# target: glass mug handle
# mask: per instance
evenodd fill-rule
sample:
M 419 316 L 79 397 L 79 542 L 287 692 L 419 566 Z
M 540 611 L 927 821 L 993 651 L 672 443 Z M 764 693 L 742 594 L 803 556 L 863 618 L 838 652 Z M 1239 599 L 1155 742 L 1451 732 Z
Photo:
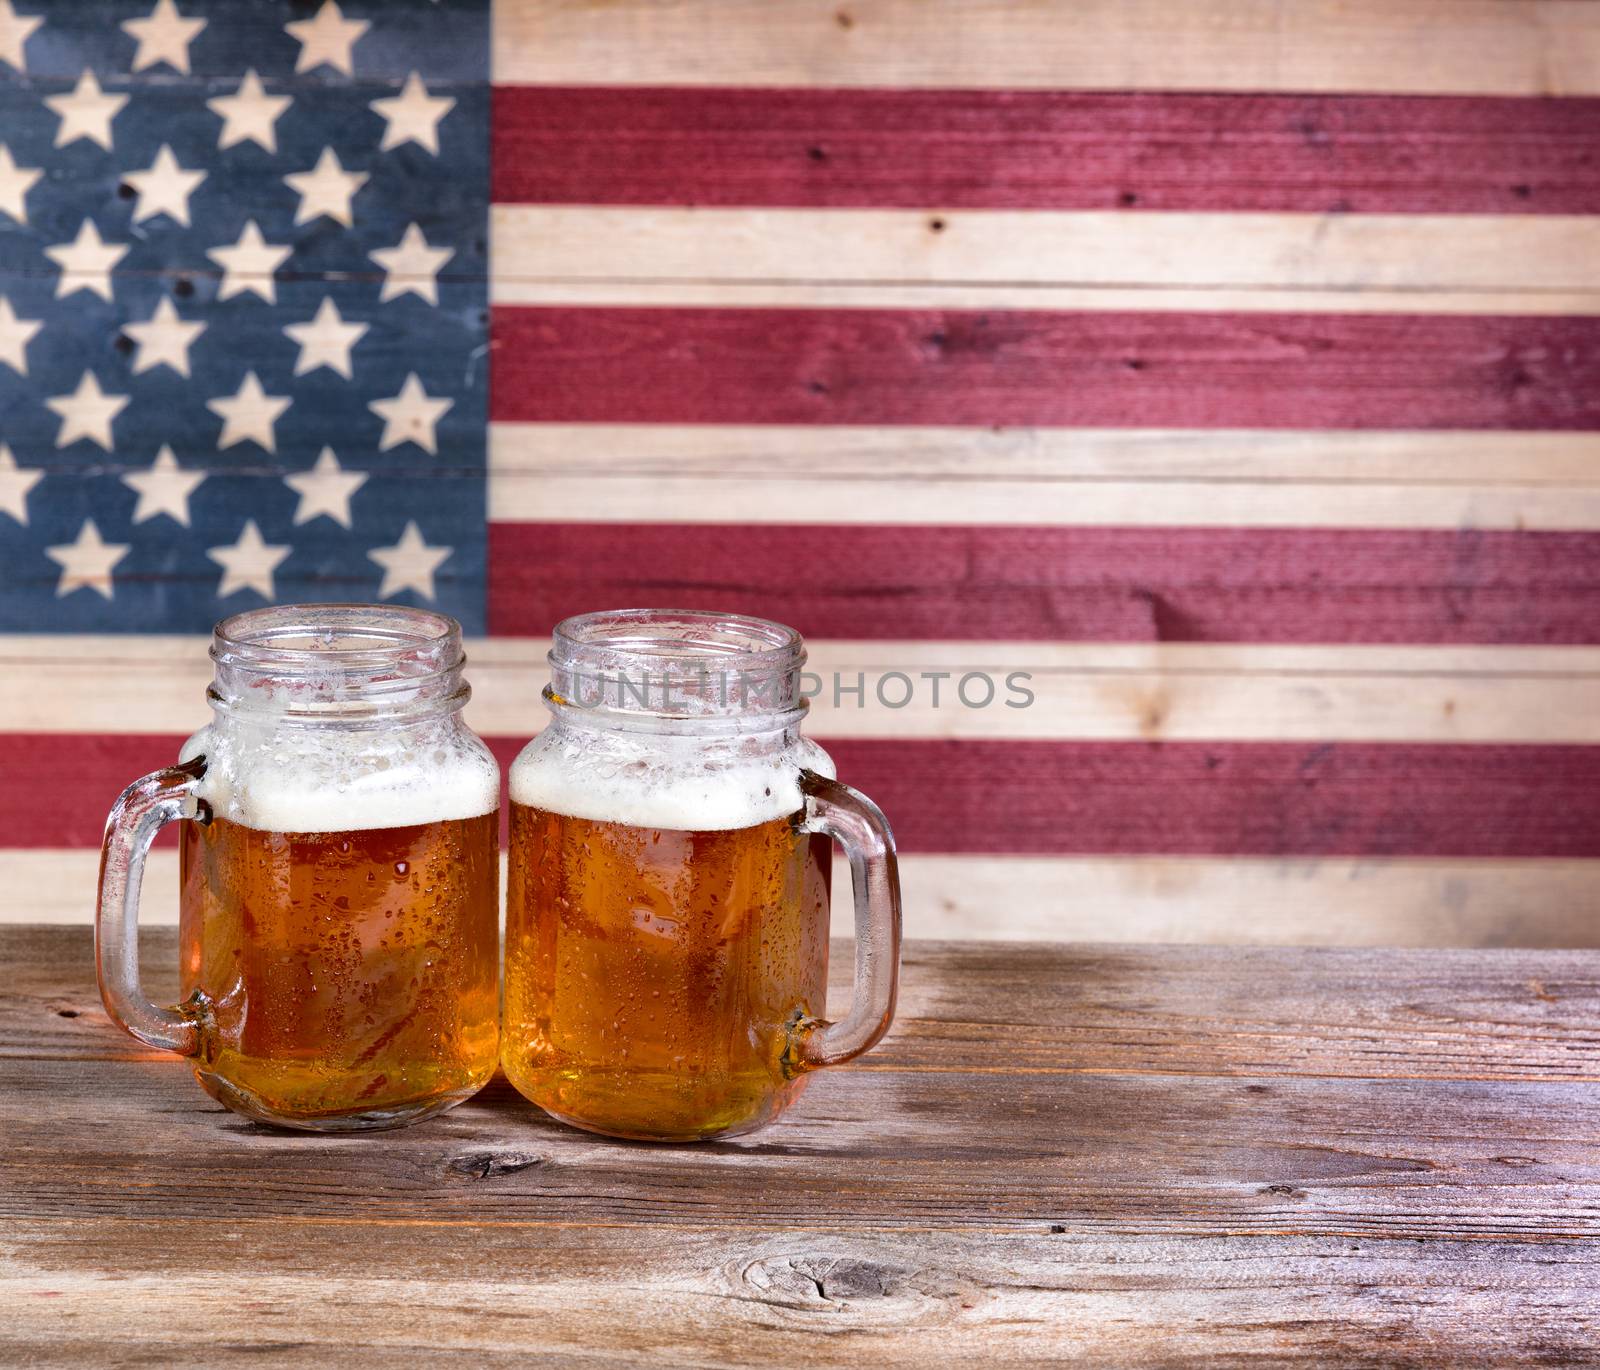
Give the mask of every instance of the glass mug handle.
M 901 897 L 894 840 L 885 816 L 871 800 L 845 784 L 808 771 L 802 773 L 801 788 L 806 800 L 801 831 L 831 835 L 843 850 L 851 866 L 855 921 L 855 975 L 850 1011 L 840 1022 L 811 1020 L 802 1024 L 786 1055 L 796 1072 L 840 1064 L 866 1052 L 884 1036 L 893 1018 L 897 998 L 901 935 Z
M 203 756 L 151 774 L 131 784 L 116 801 L 108 817 L 101 857 L 95 930 L 96 971 L 102 998 L 110 1016 L 134 1037 L 150 1046 L 192 1056 L 200 1050 L 200 1030 L 197 1021 L 177 1008 L 160 1008 L 146 997 L 140 984 L 137 932 L 138 906 L 146 855 L 159 829 L 171 821 L 200 817 L 208 812 L 196 789 L 207 767 Z

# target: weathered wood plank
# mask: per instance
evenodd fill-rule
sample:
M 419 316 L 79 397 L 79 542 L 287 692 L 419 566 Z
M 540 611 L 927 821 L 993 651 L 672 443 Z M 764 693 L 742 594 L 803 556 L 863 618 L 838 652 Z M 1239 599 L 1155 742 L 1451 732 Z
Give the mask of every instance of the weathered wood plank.
M 721 610 L 735 592 L 743 610 L 797 625 L 807 636 L 907 640 L 1097 640 L 1101 641 L 1575 645 L 1600 643 L 1600 535 L 1590 532 L 1358 529 L 1276 529 L 828 524 L 494 523 L 489 548 L 498 572 L 489 589 L 489 624 L 495 634 L 543 634 L 559 619 L 601 603 L 662 603 Z
M 1149 856 L 1600 858 L 1600 747 L 1582 745 L 1247 742 L 1134 742 L 842 737 L 822 736 L 842 775 L 883 805 L 904 851 Z M 0 764 L 14 783 L 0 797 L 0 828 L 15 845 L 99 847 L 105 810 L 131 779 L 171 763 L 183 738 L 152 734 L 0 733 Z M 486 737 L 503 767 L 509 767 L 526 738 Z
M 1600 861 L 1545 859 L 1297 859 L 1164 857 L 1083 857 L 901 853 L 900 868 L 908 935 L 917 938 L 1197 944 L 1233 946 L 1580 948 L 1600 946 Z M 86 926 L 93 918 L 99 853 L 86 849 L 6 851 L 7 880 L 0 881 L 0 924 L 40 923 Z M 177 853 L 157 849 L 148 862 L 142 924 L 177 922 Z M 835 935 L 849 937 L 854 913 L 841 898 L 832 909 Z M 834 889 L 849 888 L 849 868 L 835 859 Z
M 1486 742 L 1600 743 L 1600 648 L 1355 646 L 1336 649 L 1293 644 L 845 641 L 809 638 L 807 669 L 814 675 L 809 730 L 828 737 L 1033 739 Z M 7 732 L 187 733 L 207 719 L 203 696 L 212 674 L 204 636 L 62 637 L 0 636 L 0 716 Z M 535 692 L 546 671 L 547 638 L 482 638 L 468 643 L 472 697 L 465 716 L 479 734 L 512 738 L 531 736 L 548 720 Z M 962 676 L 977 671 L 1002 682 L 1011 671 L 1026 672 L 1036 701 L 1026 709 L 966 706 L 957 691 Z M 877 702 L 880 683 L 890 704 L 900 699 L 890 672 L 904 673 L 915 682 L 910 701 L 895 709 Z M 864 680 L 863 698 L 832 690 L 835 675 L 845 687 Z M 131 710 L 126 692 L 106 689 L 108 669 L 138 700 Z M 924 673 L 946 672 L 937 704 Z
M 502 4 L 494 6 L 494 76 L 496 83 L 1096 89 L 1324 91 L 1545 95 L 1600 93 L 1600 12 L 1582 0 L 1306 0 L 1288 6 L 1266 0 L 1079 0 L 1067 9 L 999 0 L 787 0 L 713 0 L 691 7 L 663 6 L 651 0 L 571 0 L 558 4 Z
M 491 319 L 494 420 L 631 423 L 999 424 L 1107 427 L 1578 430 L 1600 429 L 1600 319 L 1584 318 L 1264 314 L 1108 313 L 600 308 L 576 310 L 505 307 Z
M 4 1239 L 13 1312 L 0 1344 L 11 1358 L 48 1364 L 125 1364 L 132 1355 L 171 1365 L 254 1364 L 388 1366 L 398 1359 L 491 1366 L 575 1366 L 647 1358 L 684 1366 L 781 1365 L 853 1368 L 862 1365 L 1190 1365 L 1247 1360 L 1252 1364 L 1582 1364 L 1600 1332 L 1589 1295 L 1597 1270 L 1588 1244 L 1429 1240 L 1421 1249 L 1382 1241 L 1220 1238 L 1199 1243 L 1086 1233 L 1067 1223 L 1034 1232 L 843 1233 L 804 1226 L 764 1232 L 695 1226 L 614 1229 L 532 1220 L 486 1223 L 379 1225 L 222 1217 L 190 1219 L 178 1244 L 171 1223 L 92 1219 L 11 1223 Z
M 1428 1242 L 1424 1249 L 1357 1240 L 1219 1238 L 1201 1243 L 1085 1233 L 1066 1223 L 1056 1233 L 840 1233 L 807 1226 L 767 1232 L 685 1227 L 619 1230 L 541 1222 L 381 1226 L 217 1218 L 187 1221 L 188 1240 L 175 1244 L 170 1223 L 87 1219 L 13 1223 L 5 1240 L 14 1312 L 0 1344 L 12 1358 L 94 1366 L 134 1354 L 167 1364 L 278 1364 L 379 1366 L 426 1356 L 430 1363 L 518 1366 L 536 1351 L 543 1366 L 650 1358 L 678 1365 L 790 1364 L 809 1367 L 940 1364 L 1199 1365 L 1210 1359 L 1254 1364 L 1583 1364 L 1600 1332 L 1590 1296 L 1597 1267 L 1586 1243 Z M 95 1330 L 116 1328 L 113 1350 Z
M 1374 289 L 1320 290 L 1148 286 L 1091 286 L 982 283 L 771 282 L 527 278 L 491 281 L 491 294 L 498 303 L 565 307 L 632 306 L 711 308 L 848 308 L 1114 312 L 1303 313 L 1418 313 L 1464 315 L 1564 316 L 1600 314 L 1600 291 L 1415 291 Z
M 1600 1078 L 1600 959 L 1584 951 L 1444 950 L 1084 946 L 910 942 L 904 960 L 904 986 L 894 1034 L 852 1069 L 868 1072 L 1059 1077 L 1172 1075 L 1269 1079 L 1592 1081 Z M 88 929 L 37 926 L 0 928 L 0 950 L 8 964 L 6 996 L 0 1000 L 0 1057 L 34 1060 L 172 1061 L 110 1027 L 95 992 Z M 142 958 L 150 993 L 171 999 L 176 987 L 176 934 L 168 927 L 146 931 Z M 843 941 L 832 956 L 830 998 L 837 1010 L 848 1001 L 852 960 Z
M 492 193 L 497 203 L 650 206 L 834 207 L 1051 210 L 1292 211 L 1305 213 L 1588 214 L 1600 207 L 1600 170 L 1592 157 L 1600 100 L 1558 100 L 1084 91 L 697 88 L 500 86 L 493 103 Z

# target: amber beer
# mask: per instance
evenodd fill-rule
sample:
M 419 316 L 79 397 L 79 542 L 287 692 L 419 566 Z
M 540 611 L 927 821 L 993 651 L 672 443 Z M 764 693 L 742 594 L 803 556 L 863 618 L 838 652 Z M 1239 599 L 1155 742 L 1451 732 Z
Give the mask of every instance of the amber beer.
M 798 831 L 799 813 L 739 828 L 691 831 L 573 817 L 513 801 L 511 812 L 503 1066 L 519 1091 L 562 1120 L 614 1135 L 686 1140 L 759 1126 L 789 1107 L 805 1083 L 786 1058 L 796 1022 L 823 1015 L 827 975 L 830 849 L 828 837 Z
M 264 831 L 221 817 L 184 826 L 181 851 L 181 987 L 205 1018 L 204 1047 L 195 1069 L 207 1092 L 241 1112 L 268 1119 L 413 1116 L 460 1101 L 490 1077 L 496 1060 L 498 1003 L 497 815 L 337 832 Z

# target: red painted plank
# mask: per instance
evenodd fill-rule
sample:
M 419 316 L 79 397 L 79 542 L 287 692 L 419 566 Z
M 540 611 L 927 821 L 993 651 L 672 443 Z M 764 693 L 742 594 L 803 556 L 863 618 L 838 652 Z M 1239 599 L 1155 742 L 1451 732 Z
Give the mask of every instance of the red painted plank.
M 1393 744 L 862 741 L 825 741 L 843 777 L 874 797 L 887 812 L 905 851 L 1296 856 L 1600 857 L 1600 747 L 1564 746 Z M 0 734 L 0 764 L 13 781 L 0 794 L 0 839 L 8 846 L 96 847 L 105 810 L 126 781 L 173 758 L 181 740 L 175 737 Z M 490 739 L 504 766 L 516 754 L 520 739 Z
M 1404 530 L 1096 528 L 888 525 L 493 524 L 490 529 L 489 623 L 494 633 L 542 636 L 562 617 L 599 606 L 654 604 L 740 610 L 792 623 L 810 637 L 908 639 L 1441 643 L 1600 643 L 1600 533 Z
M 1600 747 L 1392 744 L 851 741 L 826 742 L 842 778 L 873 797 L 889 816 L 903 851 L 1134 855 L 1542 857 L 1600 857 Z
M 493 105 L 492 195 L 497 202 L 663 205 L 1525 213 L 1600 213 L 1600 99 L 939 90 L 496 87 Z
M 851 309 L 499 308 L 493 311 L 492 417 L 498 420 L 585 422 L 1026 425 L 1206 428 L 1600 429 L 1600 317 L 1009 311 L 1003 312 Z

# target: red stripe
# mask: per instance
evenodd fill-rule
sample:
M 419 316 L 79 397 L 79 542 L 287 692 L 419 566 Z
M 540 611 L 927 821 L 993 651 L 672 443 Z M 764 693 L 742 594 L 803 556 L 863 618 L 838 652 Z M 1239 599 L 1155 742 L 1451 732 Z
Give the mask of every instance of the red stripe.
M 1527 213 L 1600 212 L 1600 99 L 924 90 L 496 87 L 493 102 L 492 195 L 496 202 L 681 205 Z
M 842 776 L 881 803 L 906 851 L 1297 856 L 1600 857 L 1600 747 L 1262 743 L 1113 743 L 889 741 L 827 741 Z M 174 758 L 181 738 L 0 734 L 0 763 L 12 781 L 0 796 L 0 832 L 10 846 L 97 847 L 104 813 L 125 782 Z M 520 748 L 518 739 L 490 740 L 504 766 Z
M 545 636 L 559 618 L 599 606 L 654 604 L 738 610 L 793 623 L 808 636 L 850 639 L 1208 641 L 1415 643 L 1600 643 L 1600 533 L 1400 530 L 1097 528 L 888 525 L 495 524 L 490 525 L 489 623 L 495 634 Z
M 1004 311 L 1000 312 L 848 309 L 500 308 L 493 310 L 492 416 L 495 420 L 687 423 L 1033 425 L 1204 428 L 1600 429 L 1600 317 Z

